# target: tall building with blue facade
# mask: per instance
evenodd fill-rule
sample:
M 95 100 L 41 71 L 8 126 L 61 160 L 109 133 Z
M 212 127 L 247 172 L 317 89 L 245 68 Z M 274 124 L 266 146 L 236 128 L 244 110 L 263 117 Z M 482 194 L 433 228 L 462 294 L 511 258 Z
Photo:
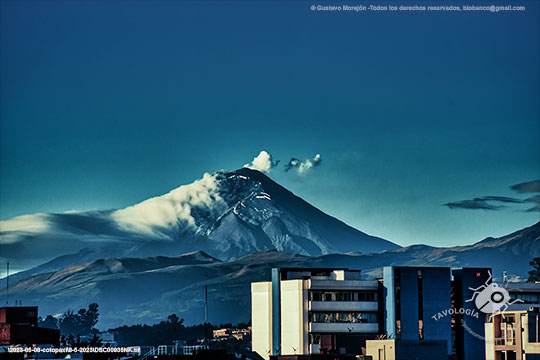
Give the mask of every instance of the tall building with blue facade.
M 392 338 L 403 340 L 445 340 L 447 344 L 447 353 L 452 355 L 451 315 L 438 317 L 439 312 L 451 309 L 451 288 L 450 269 L 440 267 L 383 267 L 383 296 L 385 296 L 385 329 L 386 335 Z
M 384 317 L 385 333 L 389 338 L 404 340 L 445 340 L 447 344 L 447 355 L 455 354 L 459 360 L 473 360 L 484 359 L 485 355 L 484 343 L 482 339 L 484 331 L 485 314 L 479 312 L 473 301 L 466 301 L 472 298 L 474 292 L 468 288 L 477 288 L 485 284 L 488 279 L 490 268 L 464 268 L 450 272 L 450 268 L 444 267 L 397 267 L 384 267 L 383 274 Z
M 472 301 L 475 292 L 471 288 L 475 289 L 480 288 L 485 285 L 490 278 L 490 268 L 463 268 L 463 269 L 453 270 L 452 273 L 454 278 L 453 285 L 453 289 L 454 305 L 456 309 L 464 309 L 464 314 L 457 313 L 455 316 L 455 346 L 458 359 L 465 360 L 470 360 L 485 359 L 485 326 L 486 314 L 480 313 L 476 316 L 470 316 L 465 314 L 470 313 L 478 312 L 474 301 Z

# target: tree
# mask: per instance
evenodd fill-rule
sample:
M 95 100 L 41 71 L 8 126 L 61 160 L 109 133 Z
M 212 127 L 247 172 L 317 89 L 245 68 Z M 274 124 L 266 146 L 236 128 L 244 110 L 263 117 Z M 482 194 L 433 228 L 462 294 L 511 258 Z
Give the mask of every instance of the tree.
M 102 339 L 94 333 L 94 334 L 93 338 L 90 339 L 88 343 L 90 347 L 101 347 L 103 343 Z
M 66 313 L 65 312 L 59 322 L 59 325 L 62 335 L 90 335 L 94 329 L 94 326 L 97 324 L 99 315 L 98 310 L 98 303 L 93 303 L 88 306 L 88 309 L 81 309 L 76 313 L 69 309 Z
M 530 264 L 534 269 L 528 272 L 529 276 L 528 278 L 528 282 L 533 282 L 540 281 L 540 257 L 536 257 L 531 261 L 529 262 L 529 266 Z
M 50 315 L 48 315 L 45 319 L 41 319 L 41 316 L 39 322 L 39 327 L 53 329 L 58 329 L 58 319 L 57 319 Z
M 66 339 L 66 345 L 69 346 L 74 346 L 75 342 L 75 338 L 74 338 L 73 334 L 70 334 Z
M 69 310 L 63 314 L 59 322 L 61 333 L 63 335 L 68 335 L 79 334 L 80 332 L 78 315 L 71 310 Z
M 88 306 L 88 310 L 82 309 L 78 310 L 80 329 L 82 334 L 86 335 L 91 333 L 93 328 L 97 324 L 99 315 L 98 310 L 98 303 L 93 303 Z
M 67 347 L 67 340 L 65 336 L 63 335 L 61 336 L 60 337 L 60 347 Z
M 182 325 L 184 321 L 184 319 L 179 319 L 177 315 L 176 314 L 172 314 L 168 316 L 168 322 L 175 325 Z

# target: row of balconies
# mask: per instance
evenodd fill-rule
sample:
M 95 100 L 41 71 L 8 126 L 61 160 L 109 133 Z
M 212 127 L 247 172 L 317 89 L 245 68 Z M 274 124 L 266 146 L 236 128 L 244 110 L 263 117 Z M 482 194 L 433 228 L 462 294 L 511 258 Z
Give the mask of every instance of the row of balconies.
M 378 312 L 378 301 L 309 301 L 309 311 L 337 311 Z M 309 331 L 315 333 L 377 333 L 379 329 L 378 323 L 322 323 L 309 322 Z M 350 290 L 354 291 L 361 290 L 378 290 L 378 285 L 377 281 L 369 280 L 354 280 L 332 281 L 314 279 L 310 281 L 309 289 L 340 290 Z M 312 353 L 318 353 L 318 351 L 312 351 Z
M 357 301 L 309 301 L 309 310 L 312 311 L 367 311 L 374 312 L 378 311 L 378 302 L 374 301 L 373 302 Z
M 309 323 L 309 332 L 316 333 L 378 333 L 379 328 L 377 323 Z
M 378 302 L 343 301 L 309 301 L 309 311 L 355 311 L 360 312 L 365 311 L 374 312 L 378 311 Z M 309 325 L 309 332 L 324 332 L 347 333 L 353 332 L 374 333 L 378 333 L 378 323 L 317 323 L 311 322 Z

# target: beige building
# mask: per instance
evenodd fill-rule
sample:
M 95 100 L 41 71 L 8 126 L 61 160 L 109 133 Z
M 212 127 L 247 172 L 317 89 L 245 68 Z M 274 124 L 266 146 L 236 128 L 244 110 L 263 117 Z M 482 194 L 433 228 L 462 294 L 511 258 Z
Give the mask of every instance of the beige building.
M 447 345 L 445 340 L 407 340 L 386 339 L 382 340 L 366 340 L 366 355 L 371 357 L 372 360 L 446 360 L 448 357 L 446 351 Z
M 490 322 L 485 323 L 485 330 L 486 338 L 485 342 L 486 350 L 486 360 L 525 360 L 540 359 L 539 324 L 539 311 L 538 307 L 531 307 L 527 310 L 523 310 L 505 311 L 503 314 L 495 315 Z
M 361 354 L 366 338 L 374 339 L 379 332 L 381 317 L 379 313 L 379 282 L 375 280 L 360 280 L 360 271 L 352 271 L 345 269 L 273 269 L 272 281 L 251 283 L 252 309 L 252 349 L 267 360 L 270 355 L 303 355 L 327 353 L 354 353 Z

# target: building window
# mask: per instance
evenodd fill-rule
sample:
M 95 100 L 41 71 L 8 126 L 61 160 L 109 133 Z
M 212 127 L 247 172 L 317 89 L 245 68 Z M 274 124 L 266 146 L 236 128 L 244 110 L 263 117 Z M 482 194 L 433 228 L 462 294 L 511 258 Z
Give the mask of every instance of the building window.
M 312 333 L 310 333 L 309 339 L 309 343 L 312 344 L 320 344 L 320 334 Z
M 377 291 L 334 291 L 318 290 L 314 290 L 310 292 L 310 300 L 313 301 L 364 301 L 373 302 L 377 301 Z
M 510 298 L 513 299 L 517 299 L 521 300 L 525 303 L 532 304 L 536 304 L 540 303 L 540 294 L 534 293 L 510 293 Z
M 310 312 L 310 322 L 317 323 L 377 323 L 377 313 L 362 312 Z

